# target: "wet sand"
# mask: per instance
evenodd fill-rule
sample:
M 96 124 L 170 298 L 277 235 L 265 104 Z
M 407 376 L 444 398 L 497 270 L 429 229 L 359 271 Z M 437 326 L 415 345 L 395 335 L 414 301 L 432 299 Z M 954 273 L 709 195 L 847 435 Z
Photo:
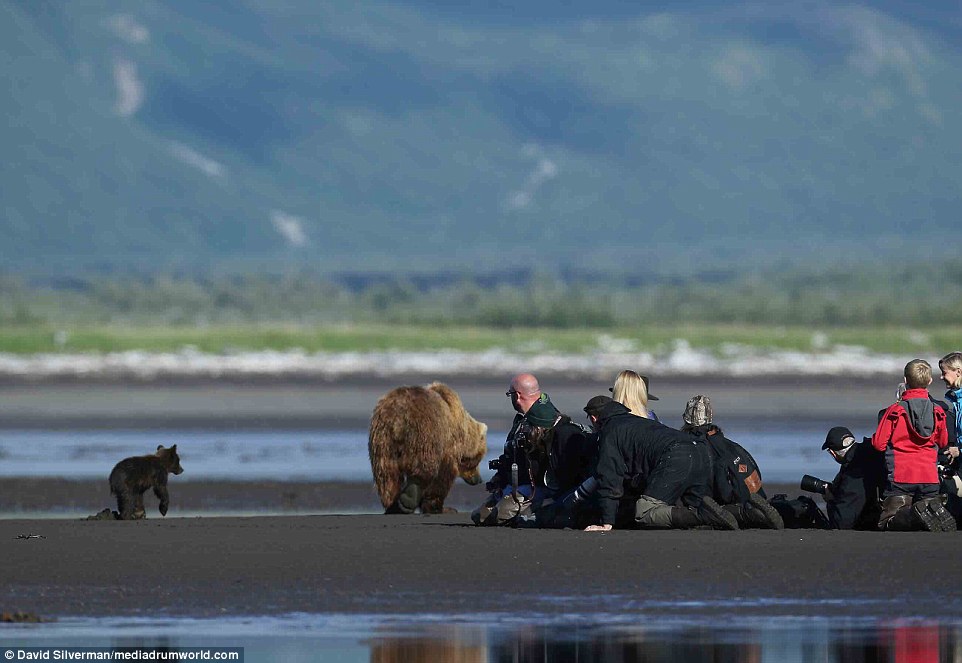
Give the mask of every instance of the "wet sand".
M 440 516 L 384 516 L 369 483 L 194 482 L 171 480 L 171 511 L 160 518 L 153 495 L 146 495 L 147 521 L 84 521 L 76 517 L 111 505 L 105 482 L 22 479 L 3 480 L 0 503 L 0 609 L 48 616 L 212 616 L 301 612 L 407 613 L 529 613 L 558 614 L 636 613 L 640 616 L 750 615 L 940 616 L 962 609 L 962 603 L 948 578 L 961 561 L 960 534 L 835 532 L 804 530 L 723 532 L 703 531 L 618 531 L 605 534 L 473 527 L 468 512 L 484 497 L 481 488 L 457 483 L 447 503 L 462 512 Z M 71 518 L 17 517 L 17 510 L 26 507 L 72 510 Z M 234 510 L 274 514 L 260 517 L 178 517 L 185 512 L 216 513 Z M 767 491 L 799 494 L 795 486 L 768 484 Z M 348 515 L 304 515 L 313 512 L 340 512 Z M 33 533 L 45 538 L 17 539 Z
M 721 617 L 733 613 L 937 616 L 962 609 L 951 578 L 962 557 L 959 535 L 798 531 L 592 533 L 475 528 L 466 513 L 483 499 L 483 490 L 458 484 L 447 503 L 463 512 L 444 516 L 327 515 L 273 515 L 269 517 L 177 517 L 190 512 L 328 513 L 381 510 L 369 483 L 208 482 L 171 480 L 171 511 L 160 519 L 153 496 L 147 496 L 148 520 L 139 522 L 81 522 L 77 517 L 114 505 L 103 482 L 50 479 L 1 479 L 0 488 L 0 611 L 25 611 L 47 616 L 280 614 L 288 612 L 441 613 L 524 612 L 564 613 L 631 612 L 662 615 L 676 611 L 704 610 Z M 401 381 L 358 380 L 326 384 L 7 384 L 0 387 L 0 428 L 201 427 L 205 428 L 318 427 L 365 428 L 378 397 Z M 782 379 L 778 380 L 655 381 L 656 409 L 666 422 L 679 417 L 687 398 L 696 391 L 711 395 L 720 422 L 830 420 L 850 426 L 870 427 L 878 408 L 893 396 L 892 386 L 853 380 Z M 495 429 L 506 428 L 511 416 L 504 394 L 505 382 L 453 381 L 470 412 Z M 542 382 L 560 408 L 576 415 L 589 396 L 607 392 L 608 383 L 566 382 L 560 379 Z M 18 513 L 60 510 L 71 518 L 17 518 Z M 768 492 L 799 494 L 796 487 L 767 486 Z M 19 534 L 40 534 L 46 538 L 17 539 Z
M 169 518 L 183 514 L 217 515 L 234 513 L 257 514 L 314 514 L 361 513 L 378 514 L 383 511 L 372 482 L 289 482 L 260 480 L 246 482 L 187 480 L 172 476 L 169 483 L 170 503 Z M 0 478 L 0 518 L 7 519 L 43 514 L 47 516 L 86 517 L 108 507 L 116 509 L 116 503 L 110 495 L 107 481 L 76 481 L 54 478 Z M 485 499 L 483 486 L 469 486 L 459 480 L 455 484 L 445 504 L 449 507 L 468 513 Z M 148 491 L 144 496 L 149 519 L 160 519 L 156 498 Z M 768 495 L 780 492 L 798 494 L 798 485 L 766 484 Z
M 378 513 L 383 510 L 371 482 L 315 482 L 182 480 L 178 477 L 171 477 L 168 485 L 171 498 L 170 516 L 186 513 L 215 514 L 237 512 L 270 513 L 354 513 L 359 512 Z M 68 515 L 78 517 L 94 514 L 107 506 L 116 509 L 116 501 L 109 493 L 106 477 L 102 481 L 49 478 L 0 478 L 0 517 L 7 518 L 36 513 Z M 480 501 L 479 493 L 463 483 L 453 489 L 450 503 L 456 508 L 465 507 L 475 500 Z M 149 518 L 160 518 L 155 497 L 148 491 L 144 496 Z
M 138 522 L 83 522 L 75 520 L 0 520 L 0 610 L 32 612 L 44 616 L 208 616 L 302 612 L 406 613 L 636 613 L 640 616 L 703 613 L 719 618 L 737 614 L 795 615 L 934 616 L 957 614 L 962 605 L 952 577 L 962 558 L 959 534 L 830 532 L 826 531 L 617 531 L 605 534 L 574 531 L 524 530 L 473 527 L 464 513 L 440 516 L 284 516 L 249 518 L 155 518 Z M 46 538 L 18 539 L 20 534 L 39 534 Z

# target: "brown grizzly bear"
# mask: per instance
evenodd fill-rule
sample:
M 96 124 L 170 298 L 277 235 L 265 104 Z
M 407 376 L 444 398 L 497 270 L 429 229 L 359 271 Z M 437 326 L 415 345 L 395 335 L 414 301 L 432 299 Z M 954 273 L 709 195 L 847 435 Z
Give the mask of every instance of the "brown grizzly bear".
M 118 517 L 122 520 L 138 519 L 146 517 L 143 494 L 147 489 L 152 488 L 155 495 L 160 500 L 159 509 L 163 517 L 167 514 L 169 503 L 169 496 L 167 488 L 168 474 L 172 473 L 179 476 L 182 472 L 176 444 L 169 448 L 158 446 L 156 453 L 151 455 L 132 457 L 121 460 L 110 473 L 109 480 L 111 493 L 116 496 L 118 507 Z
M 422 513 L 441 513 L 444 509 L 443 503 L 458 475 L 470 485 L 476 485 L 482 481 L 478 466 L 487 452 L 486 440 L 487 426 L 477 421 L 468 414 L 456 392 L 446 385 L 435 382 L 426 387 L 407 386 L 394 389 L 380 399 L 374 409 L 369 434 L 369 453 L 375 485 L 386 513 L 413 513 L 419 506 Z

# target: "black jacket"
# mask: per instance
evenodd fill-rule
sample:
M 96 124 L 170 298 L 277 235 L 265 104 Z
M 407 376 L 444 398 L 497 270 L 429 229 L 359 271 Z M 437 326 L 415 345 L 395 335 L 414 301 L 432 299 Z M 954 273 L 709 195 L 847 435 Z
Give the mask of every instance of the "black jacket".
M 572 490 L 593 474 L 598 450 L 598 436 L 586 431 L 566 417 L 553 429 L 551 442 L 548 448 L 548 465 L 544 476 L 540 478 L 553 496 L 562 495 Z
M 600 429 L 598 459 L 595 475 L 598 481 L 597 493 L 602 511 L 602 523 L 614 525 L 619 501 L 624 494 L 624 487 L 626 482 L 632 485 L 643 485 L 647 477 L 655 467 L 662 455 L 675 443 L 691 443 L 693 436 L 651 420 L 630 414 L 630 410 L 620 403 L 613 401 L 605 405 L 599 414 Z
M 831 486 L 832 499 L 826 500 L 827 512 L 831 527 L 835 529 L 876 529 L 880 513 L 879 508 L 879 500 L 884 490 L 887 472 L 883 454 L 874 449 L 870 443 L 863 442 L 855 444 L 855 449 L 849 452 L 848 459 L 841 467 Z

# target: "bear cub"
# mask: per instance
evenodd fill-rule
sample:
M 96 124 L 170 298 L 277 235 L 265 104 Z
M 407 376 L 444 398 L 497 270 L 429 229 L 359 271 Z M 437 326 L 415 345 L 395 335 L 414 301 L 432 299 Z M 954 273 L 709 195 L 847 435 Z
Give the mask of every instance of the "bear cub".
M 146 517 L 143 494 L 146 490 L 151 489 L 160 501 L 159 509 L 162 516 L 166 515 L 169 505 L 169 496 L 167 485 L 169 474 L 179 475 L 183 472 L 176 444 L 169 448 L 158 446 L 156 454 L 132 457 L 121 460 L 110 473 L 109 480 L 111 493 L 116 496 L 118 507 L 118 517 L 122 520 L 141 519 Z

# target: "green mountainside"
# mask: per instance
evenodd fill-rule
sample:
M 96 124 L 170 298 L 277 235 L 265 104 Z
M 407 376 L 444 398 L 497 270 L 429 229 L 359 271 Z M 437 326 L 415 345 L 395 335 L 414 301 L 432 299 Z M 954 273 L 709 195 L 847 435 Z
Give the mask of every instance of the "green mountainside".
M 886 253 L 906 257 L 951 252 L 943 233 L 957 233 L 962 137 L 952 109 L 961 107 L 962 11 L 949 5 L 885 2 L 863 5 L 734 2 L 581 4 L 555 3 L 208 2 L 0 0 L 0 69 L 3 73 L 0 178 L 0 262 L 7 271 L 62 273 L 93 269 L 269 269 L 292 265 L 338 270 L 484 270 L 531 265 L 630 270 L 685 270 L 715 258 L 745 265 L 785 259 L 807 262 Z

